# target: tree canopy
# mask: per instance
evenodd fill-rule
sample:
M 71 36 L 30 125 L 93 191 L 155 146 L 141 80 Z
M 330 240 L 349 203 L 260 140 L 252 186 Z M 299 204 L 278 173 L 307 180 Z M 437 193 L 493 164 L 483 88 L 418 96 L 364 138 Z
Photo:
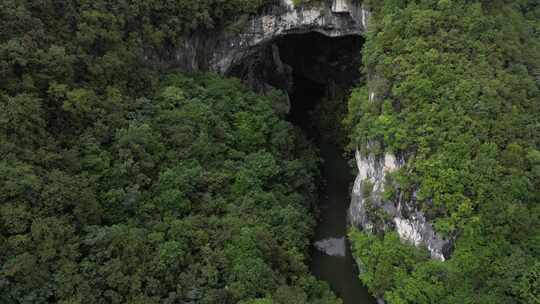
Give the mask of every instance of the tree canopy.
M 210 31 L 260 8 L 265 1 L 7 1 L 0 3 L 0 231 L 0 303 L 190 303 L 339 303 L 327 286 L 310 275 L 305 262 L 312 229 L 319 158 L 316 151 L 277 109 L 286 100 L 279 92 L 259 97 L 235 80 L 210 75 L 184 75 L 174 72 L 164 73 L 143 60 L 146 53 L 174 47 L 180 36 L 195 31 Z
M 364 65 L 370 79 L 367 86 L 357 88 L 351 97 L 347 122 L 351 128 L 352 147 L 359 147 L 362 153 L 396 153 L 406 157 L 406 165 L 393 176 L 404 199 L 415 199 L 418 206 L 435 224 L 437 232 L 455 241 L 455 249 L 451 259 L 444 263 L 429 260 L 405 248 L 390 235 L 382 237 L 363 236 L 358 232 L 352 232 L 357 254 L 367 270 L 361 277 L 371 290 L 391 303 L 536 303 L 540 300 L 538 270 L 540 251 L 540 157 L 540 7 L 537 1 L 422 1 L 368 1 L 373 12 L 364 52 Z

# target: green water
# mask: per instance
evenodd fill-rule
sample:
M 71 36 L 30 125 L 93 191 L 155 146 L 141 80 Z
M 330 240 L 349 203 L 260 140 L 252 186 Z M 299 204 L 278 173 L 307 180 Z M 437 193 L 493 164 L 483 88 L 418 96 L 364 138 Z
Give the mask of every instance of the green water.
M 315 237 L 315 241 L 328 239 L 343 240 L 343 242 L 337 242 L 337 248 L 332 248 L 334 252 L 338 252 L 341 254 L 332 256 L 324 253 L 314 247 L 312 254 L 312 261 L 311 268 L 314 275 L 320 279 L 328 282 L 334 292 L 342 299 L 344 304 L 369 304 L 377 302 L 368 293 L 367 289 L 359 280 L 356 266 L 351 254 L 349 245 L 346 240 L 347 226 L 347 213 L 350 201 L 349 185 L 354 178 L 348 165 L 339 148 L 332 144 L 323 142 L 320 146 L 321 156 L 324 160 L 322 172 L 325 183 L 321 190 L 320 215 Z

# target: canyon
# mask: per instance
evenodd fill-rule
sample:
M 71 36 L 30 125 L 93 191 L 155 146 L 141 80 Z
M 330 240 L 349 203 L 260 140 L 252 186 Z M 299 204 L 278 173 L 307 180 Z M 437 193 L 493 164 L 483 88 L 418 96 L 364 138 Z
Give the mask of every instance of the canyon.
M 159 59 L 148 56 L 148 60 L 167 69 L 178 69 L 189 72 L 208 71 L 239 78 L 252 89 L 261 94 L 266 94 L 276 89 L 285 93 L 288 101 L 287 110 L 290 121 L 300 126 L 309 121 L 309 113 L 321 98 L 334 98 L 348 93 L 352 87 L 361 82 L 370 86 L 370 80 L 377 75 L 363 75 L 361 71 L 361 51 L 364 40 L 363 36 L 369 28 L 369 9 L 356 0 L 317 1 L 297 4 L 289 0 L 281 0 L 267 7 L 257 15 L 241 18 L 230 28 L 211 33 L 194 33 L 186 37 L 182 37 L 178 47 Z M 343 233 L 327 240 L 315 240 L 315 247 L 320 249 L 330 257 L 342 256 L 349 251 L 342 248 L 345 244 L 346 226 L 355 227 L 368 233 L 382 233 L 395 230 L 403 242 L 426 247 L 434 259 L 444 261 L 451 254 L 452 242 L 438 235 L 435 231 L 431 222 L 413 201 L 405 201 L 399 197 L 393 201 L 385 201 L 382 197 L 385 185 L 385 176 L 406 164 L 406 158 L 389 153 L 382 155 L 363 155 L 357 150 L 355 158 L 357 173 L 342 219 Z M 388 220 L 375 225 L 366 210 L 373 207 L 387 214 Z M 374 188 L 367 194 L 363 187 L 369 183 Z M 371 90 L 369 95 L 370 101 L 379 97 Z M 339 179 L 346 184 L 354 181 L 346 181 Z

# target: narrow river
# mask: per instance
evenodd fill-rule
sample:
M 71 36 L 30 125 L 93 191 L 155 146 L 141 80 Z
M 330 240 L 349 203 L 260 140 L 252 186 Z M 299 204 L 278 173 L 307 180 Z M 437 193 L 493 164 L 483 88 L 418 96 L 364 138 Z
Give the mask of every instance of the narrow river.
M 377 302 L 368 293 L 367 288 L 360 282 L 356 268 L 346 236 L 347 230 L 347 210 L 350 202 L 349 183 L 354 180 L 350 168 L 341 151 L 335 144 L 321 142 L 320 147 L 321 157 L 325 160 L 322 169 L 322 175 L 325 183 L 321 189 L 320 206 L 321 212 L 315 236 L 315 245 L 313 249 L 311 269 L 315 276 L 329 283 L 334 292 L 342 299 L 344 304 L 369 304 Z
M 347 213 L 350 202 L 349 186 L 354 179 L 347 161 L 343 156 L 340 148 L 336 144 L 324 141 L 313 121 L 309 114 L 325 95 L 325 87 L 295 73 L 295 91 L 290 95 L 291 101 L 291 110 L 288 117 L 289 121 L 302 129 L 305 135 L 318 145 L 323 163 L 321 170 L 323 184 L 320 191 L 319 202 L 320 215 L 315 233 L 315 241 L 312 250 L 311 271 L 319 279 L 327 282 L 335 293 L 343 300 L 343 304 L 373 304 L 377 302 L 370 296 L 366 288 L 359 279 L 356 265 L 350 251 L 346 236 L 347 232 Z

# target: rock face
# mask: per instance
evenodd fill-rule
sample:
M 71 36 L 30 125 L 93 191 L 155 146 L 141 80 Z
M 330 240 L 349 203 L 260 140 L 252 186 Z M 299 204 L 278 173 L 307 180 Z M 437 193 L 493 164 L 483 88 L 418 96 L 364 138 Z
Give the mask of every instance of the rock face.
M 211 33 L 195 33 L 187 37 L 182 37 L 178 47 L 163 54 L 157 59 L 148 54 L 147 59 L 150 64 L 160 65 L 164 69 L 178 68 L 184 71 L 212 71 L 227 75 L 233 67 L 241 63 L 246 57 L 258 52 L 260 48 L 265 46 L 280 37 L 290 34 L 297 33 L 318 32 L 330 37 L 338 37 L 350 35 L 359 35 L 365 32 L 367 24 L 368 13 L 357 0 L 322 0 L 295 6 L 292 0 L 279 0 L 268 6 L 261 14 L 247 18 L 239 18 L 236 24 L 226 29 Z
M 349 2 L 350 1 L 340 0 L 335 0 L 333 3 L 332 8 L 332 12 L 337 13 L 348 12 L 349 10 L 349 6 L 348 8 Z
M 394 212 L 393 204 L 381 204 L 381 195 L 384 189 L 384 183 L 386 174 L 393 171 L 401 167 L 401 163 L 396 158 L 393 154 L 386 154 L 381 158 L 376 158 L 373 154 L 363 158 L 358 150 L 356 153 L 356 162 L 358 169 L 358 174 L 355 180 L 353 188 L 351 204 L 349 210 L 349 219 L 353 225 L 367 232 L 371 233 L 375 231 L 374 223 L 370 218 L 369 210 L 382 209 L 386 208 L 390 214 Z
M 367 232 L 396 230 L 402 240 L 417 246 L 426 246 L 430 253 L 432 258 L 443 261 L 450 255 L 451 247 L 451 242 L 442 238 L 436 234 L 431 223 L 427 221 L 425 215 L 417 209 L 414 195 L 412 201 L 405 201 L 399 194 L 394 201 L 385 201 L 382 196 L 385 186 L 395 186 L 386 184 L 385 180 L 387 174 L 399 169 L 404 165 L 405 160 L 390 153 L 378 158 L 371 154 L 364 158 L 357 151 L 356 160 L 359 172 L 354 184 L 349 212 L 349 219 L 351 224 Z M 388 220 L 382 221 L 373 220 L 375 212 L 382 212 Z
M 334 0 L 333 2 L 323 1 L 296 7 L 291 0 L 283 0 L 277 5 L 269 9 L 269 13 L 254 18 L 250 20 L 244 30 L 224 48 L 218 48 L 210 60 L 211 69 L 225 74 L 231 66 L 239 62 L 244 57 L 255 51 L 257 46 L 270 42 L 285 35 L 295 33 L 318 32 L 331 37 L 337 37 L 349 35 L 361 35 L 365 30 L 365 20 L 366 14 L 360 4 L 353 0 Z

